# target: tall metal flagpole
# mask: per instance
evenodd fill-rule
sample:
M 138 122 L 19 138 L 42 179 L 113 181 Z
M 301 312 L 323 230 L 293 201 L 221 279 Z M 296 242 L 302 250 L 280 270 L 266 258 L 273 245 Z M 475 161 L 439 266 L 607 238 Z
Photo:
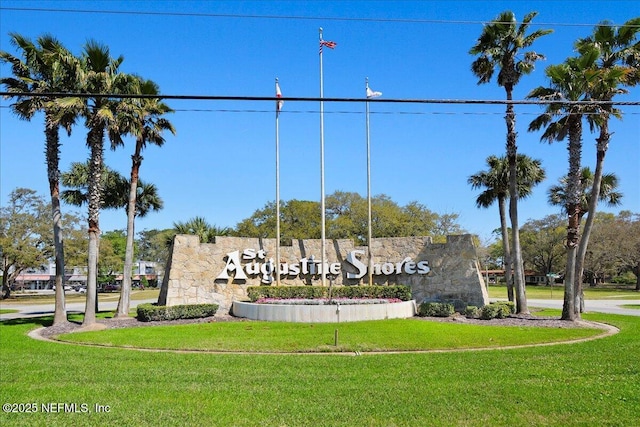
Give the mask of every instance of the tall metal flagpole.
M 365 83 L 366 100 L 365 104 L 366 108 L 366 132 L 367 154 L 367 191 L 368 213 L 368 282 L 371 286 L 373 283 L 373 260 L 371 244 L 372 242 L 372 217 L 371 194 L 371 178 L 370 155 L 370 136 L 369 113 L 369 99 L 378 97 L 382 95 L 382 93 L 377 91 L 372 91 L 369 87 L 368 82 L 368 78 L 366 78 Z
M 367 158 L 367 194 L 368 216 L 368 233 L 367 237 L 368 251 L 368 284 L 373 286 L 373 263 L 371 243 L 372 239 L 372 219 L 371 196 L 371 180 L 370 157 L 370 137 L 369 114 L 369 95 L 368 76 L 366 79 L 366 87 L 365 91 L 367 98 L 365 103 L 366 109 L 366 136 Z
M 280 287 L 280 185 L 279 154 L 279 116 L 281 104 L 282 101 L 278 100 L 276 102 L 276 110 L 275 125 L 276 137 L 275 135 L 276 143 L 276 221 L 276 244 L 275 265 L 276 285 Z M 278 82 L 278 78 L 275 78 L 276 97 L 281 97 L 280 89 Z
M 325 260 L 326 242 L 325 217 L 325 197 L 324 162 L 324 107 L 322 97 L 323 99 L 323 45 L 322 26 L 319 29 L 319 38 L 320 44 L 319 48 L 320 94 L 320 155 L 321 195 L 321 284 L 324 288 L 326 284 Z

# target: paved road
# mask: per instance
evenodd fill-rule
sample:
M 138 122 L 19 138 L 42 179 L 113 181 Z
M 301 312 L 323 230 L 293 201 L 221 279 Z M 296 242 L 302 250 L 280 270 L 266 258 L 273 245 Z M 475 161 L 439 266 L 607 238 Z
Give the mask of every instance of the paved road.
M 622 305 L 635 305 L 640 306 L 640 299 L 632 300 L 598 299 L 600 300 L 585 300 L 585 312 L 599 312 L 613 314 L 640 316 L 640 309 L 623 308 Z M 528 299 L 527 302 L 529 307 L 553 308 L 562 309 L 563 301 L 561 300 L 546 300 Z
M 53 315 L 55 307 L 53 302 L 46 304 L 24 304 L 13 302 L 0 302 L 0 308 L 7 309 L 18 310 L 18 313 L 12 313 L 0 314 L 0 320 L 6 320 L 19 318 L 36 317 L 48 315 Z M 112 311 L 117 309 L 118 299 L 109 298 L 109 300 L 101 302 L 99 296 L 99 310 L 104 311 Z M 85 305 L 85 301 L 81 302 L 74 302 L 66 304 L 67 313 L 84 313 Z M 138 304 L 158 302 L 156 297 L 152 299 L 138 300 L 132 300 L 130 304 L 130 308 L 135 308 Z

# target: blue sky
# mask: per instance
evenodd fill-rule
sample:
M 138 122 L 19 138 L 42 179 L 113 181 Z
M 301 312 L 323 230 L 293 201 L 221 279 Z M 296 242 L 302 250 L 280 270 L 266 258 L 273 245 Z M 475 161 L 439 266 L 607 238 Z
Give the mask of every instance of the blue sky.
M 543 70 L 573 55 L 573 41 L 590 34 L 594 25 L 605 19 L 619 25 L 640 14 L 636 1 L 261 1 L 2 1 L 0 12 L 0 49 L 15 53 L 7 35 L 13 31 L 32 38 L 50 32 L 77 55 L 88 38 L 108 45 L 113 55 L 124 55 L 122 70 L 154 80 L 167 95 L 274 96 L 274 79 L 278 77 L 284 97 L 315 97 L 319 96 L 318 28 L 324 27 L 324 39 L 337 42 L 336 50 L 324 49 L 324 97 L 363 98 L 365 77 L 373 89 L 392 99 L 504 99 L 504 90 L 494 82 L 479 86 L 469 67 L 474 58 L 467 53 L 482 31 L 482 24 L 505 10 L 513 10 L 519 20 L 529 11 L 539 11 L 531 29 L 550 28 L 555 32 L 540 39 L 532 48 L 548 57 L 515 90 L 514 99 L 523 99 L 532 88 L 548 83 Z M 275 198 L 275 122 L 272 102 L 206 101 L 174 100 L 167 103 L 177 111 L 168 117 L 177 129 L 177 136 L 168 135 L 164 147 L 147 147 L 140 177 L 157 185 L 166 208 L 137 221 L 137 230 L 171 227 L 173 223 L 201 215 L 214 225 L 232 227 Z M 439 214 L 458 213 L 460 226 L 487 241 L 499 224 L 497 206 L 480 210 L 475 207 L 477 192 L 466 183 L 469 175 L 485 169 L 486 156 L 503 154 L 506 134 L 503 105 L 393 104 L 377 103 L 371 106 L 372 194 L 386 194 L 402 206 L 415 200 Z M 286 102 L 280 117 L 281 171 L 281 199 L 320 200 L 320 151 L 318 102 Z M 325 194 L 340 190 L 366 194 L 366 149 L 364 103 L 325 103 Z M 30 122 L 20 121 L 10 112 L 8 99 L 0 101 L 0 199 L 3 204 L 15 187 L 27 187 L 48 195 L 44 156 L 43 117 L 39 115 Z M 539 106 L 516 106 L 519 151 L 541 161 L 549 176 L 520 207 L 520 223 L 560 211 L 546 203 L 546 190 L 568 171 L 566 143 L 540 143 L 540 133 L 527 133 L 528 124 L 542 111 Z M 613 136 L 604 171 L 617 174 L 624 197 L 622 207 L 601 210 L 640 212 L 640 107 L 623 107 L 624 120 L 612 122 Z M 71 162 L 87 160 L 86 129 L 77 125 L 71 137 L 62 134 L 61 170 L 66 170 Z M 133 140 L 123 148 L 107 152 L 106 163 L 128 177 Z M 101 230 L 126 229 L 125 211 L 104 211 L 101 216 Z M 583 165 L 595 168 L 595 136 L 584 129 Z M 117 13 L 80 13 L 15 10 L 11 8 L 66 9 L 129 12 L 151 12 L 155 14 Z M 638 102 L 640 88 L 618 99 Z M 3 64 L 0 75 L 8 76 L 11 70 Z

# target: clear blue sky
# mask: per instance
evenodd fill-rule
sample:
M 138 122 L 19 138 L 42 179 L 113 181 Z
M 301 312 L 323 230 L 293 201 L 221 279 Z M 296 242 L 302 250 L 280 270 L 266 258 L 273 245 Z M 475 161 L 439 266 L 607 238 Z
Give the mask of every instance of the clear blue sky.
M 523 99 L 532 88 L 547 84 L 543 69 L 573 55 L 573 41 L 590 34 L 594 25 L 605 19 L 620 24 L 640 14 L 637 1 L 288 1 L 241 2 L 221 1 L 2 1 L 0 12 L 0 49 L 15 52 L 7 34 L 13 31 L 32 38 L 50 32 L 77 55 L 88 38 L 107 44 L 113 55 L 126 57 L 121 69 L 156 81 L 164 94 L 183 95 L 274 96 L 274 79 L 278 77 L 284 97 L 315 97 L 319 96 L 318 28 L 324 27 L 324 39 L 338 42 L 335 50 L 324 49 L 324 97 L 364 98 L 364 79 L 385 98 L 449 99 L 504 99 L 504 90 L 494 82 L 478 86 L 469 66 L 474 59 L 468 52 L 482 31 L 482 24 L 505 10 L 513 10 L 519 20 L 529 11 L 539 11 L 532 28 L 552 28 L 554 33 L 539 40 L 532 48 L 548 57 L 516 87 L 514 99 Z M 175 137 L 168 135 L 164 148 L 147 147 L 140 177 L 157 185 L 165 204 L 164 210 L 138 220 L 137 229 L 170 228 L 174 222 L 202 215 L 212 224 L 232 227 L 275 198 L 275 122 L 272 102 L 169 101 L 176 112 L 168 117 L 178 130 Z M 475 207 L 477 192 L 468 187 L 468 176 L 486 168 L 485 157 L 505 153 L 504 105 L 456 105 L 375 104 L 371 106 L 372 193 L 387 195 L 402 206 L 416 200 L 439 214 L 457 213 L 462 228 L 487 240 L 499 225 L 497 206 L 481 210 Z M 281 164 L 281 199 L 320 200 L 319 123 L 318 102 L 286 102 L 280 120 Z M 326 195 L 338 190 L 366 194 L 366 151 L 364 103 L 325 103 L 325 168 Z M 0 199 L 4 204 L 15 187 L 27 187 L 48 195 L 42 115 L 29 122 L 20 121 L 10 112 L 8 99 L 0 103 Z M 567 172 L 567 143 L 541 144 L 540 133 L 527 133 L 528 123 L 542 111 L 539 106 L 516 106 L 519 151 L 542 161 L 548 177 L 520 207 L 520 223 L 559 211 L 547 205 L 545 191 Z M 612 122 L 613 137 L 604 170 L 618 174 L 624 198 L 622 208 L 601 208 L 612 213 L 622 209 L 640 213 L 640 107 L 624 107 L 624 120 Z M 66 170 L 71 162 L 87 160 L 86 130 L 78 125 L 70 138 L 62 134 L 61 170 Z M 130 140 L 124 148 L 107 152 L 106 163 L 128 177 L 133 146 Z M 101 230 L 126 229 L 125 211 L 102 212 Z M 584 129 L 583 165 L 595 168 L 595 135 Z M 28 8 L 167 13 L 163 14 L 122 14 L 27 11 L 10 8 Z M 640 87 L 619 100 L 639 101 Z M 3 64 L 0 75 L 10 76 L 10 68 Z

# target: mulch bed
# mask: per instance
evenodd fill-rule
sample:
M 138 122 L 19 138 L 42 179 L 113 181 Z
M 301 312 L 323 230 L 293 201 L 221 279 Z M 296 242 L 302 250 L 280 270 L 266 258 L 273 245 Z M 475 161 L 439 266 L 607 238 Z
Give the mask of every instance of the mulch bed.
M 550 317 L 540 317 L 533 315 L 513 315 L 507 318 L 486 320 L 468 318 L 459 314 L 447 318 L 429 317 L 413 317 L 420 321 L 430 321 L 450 323 L 471 324 L 487 326 L 546 327 L 563 328 L 593 327 L 593 325 L 582 321 L 572 322 Z M 225 315 L 217 315 L 211 317 L 195 319 L 183 319 L 168 321 L 155 321 L 145 322 L 139 321 L 135 318 L 113 318 L 97 320 L 98 329 L 113 329 L 137 327 L 164 326 L 200 323 L 223 322 L 251 322 L 252 320 Z M 83 327 L 80 323 L 68 322 L 64 324 L 48 327 L 41 329 L 39 335 L 45 338 L 51 338 L 61 334 L 77 331 Z

